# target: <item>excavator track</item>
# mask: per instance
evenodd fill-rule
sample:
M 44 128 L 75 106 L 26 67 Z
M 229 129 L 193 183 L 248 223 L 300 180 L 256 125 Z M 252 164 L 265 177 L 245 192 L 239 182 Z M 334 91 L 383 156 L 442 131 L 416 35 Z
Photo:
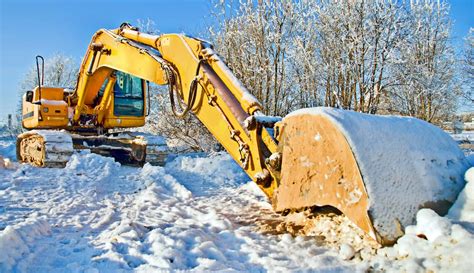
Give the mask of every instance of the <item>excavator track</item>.
M 17 139 L 17 157 L 20 162 L 30 163 L 35 166 L 42 167 L 64 167 L 69 160 L 73 152 L 73 145 L 71 137 L 67 132 L 43 130 L 34 130 L 19 135 Z
M 147 136 L 145 137 L 146 145 L 146 162 L 152 164 L 150 165 L 154 165 L 163 166 L 166 162 L 169 151 L 164 138 L 160 136 Z
M 165 164 L 168 153 L 166 143 L 162 137 L 137 135 L 129 132 L 123 132 L 119 133 L 96 136 L 72 135 L 73 146 L 75 150 L 82 150 L 87 149 L 94 153 L 109 157 L 112 157 L 118 162 L 125 165 L 137 166 L 141 166 L 147 163 L 161 166 Z M 157 138 L 161 141 L 152 141 Z
M 124 133 L 112 135 L 89 136 L 73 134 L 64 131 L 42 130 L 33 130 L 19 135 L 17 139 L 17 157 L 19 162 L 27 163 L 39 167 L 65 167 L 74 150 L 89 150 L 94 153 L 109 157 L 113 157 L 116 161 L 124 165 L 138 166 L 142 166 L 146 163 L 163 166 L 165 164 L 168 153 L 168 149 L 166 143 L 162 137 L 152 136 L 133 135 L 132 133 Z

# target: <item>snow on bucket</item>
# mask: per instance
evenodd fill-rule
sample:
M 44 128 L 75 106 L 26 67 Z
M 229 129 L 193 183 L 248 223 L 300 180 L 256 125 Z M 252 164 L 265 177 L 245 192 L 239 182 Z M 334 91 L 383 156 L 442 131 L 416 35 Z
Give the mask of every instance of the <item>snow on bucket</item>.
M 284 118 L 280 147 L 283 157 L 280 184 L 274 196 L 273 204 L 276 210 L 329 205 L 338 209 L 373 238 L 383 244 L 390 244 L 403 234 L 403 228 L 414 223 L 417 210 L 426 207 L 431 208 L 440 214 L 445 214 L 465 184 L 463 175 L 468 166 L 467 160 L 453 139 L 439 128 L 419 119 L 406 117 L 371 115 L 331 108 L 311 108 L 295 111 Z

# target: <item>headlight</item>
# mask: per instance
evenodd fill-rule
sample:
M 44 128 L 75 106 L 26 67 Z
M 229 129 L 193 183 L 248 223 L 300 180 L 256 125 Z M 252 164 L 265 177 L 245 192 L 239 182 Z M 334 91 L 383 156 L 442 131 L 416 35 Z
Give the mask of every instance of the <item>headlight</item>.
M 48 107 L 43 107 L 43 111 L 44 113 L 48 113 L 49 110 Z

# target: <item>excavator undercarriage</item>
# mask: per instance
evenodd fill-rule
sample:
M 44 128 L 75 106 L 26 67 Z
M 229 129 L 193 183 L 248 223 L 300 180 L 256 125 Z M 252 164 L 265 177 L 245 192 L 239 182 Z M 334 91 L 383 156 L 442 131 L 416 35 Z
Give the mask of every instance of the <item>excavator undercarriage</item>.
M 39 167 L 64 167 L 68 161 L 74 150 L 89 150 L 94 153 L 113 158 L 118 162 L 124 165 L 139 166 L 143 166 L 146 162 L 155 165 L 164 165 L 169 151 L 165 141 L 163 137 L 151 136 L 148 141 L 145 136 L 130 132 L 124 132 L 102 135 L 81 135 L 64 131 L 42 130 L 34 130 L 19 135 L 17 139 L 17 158 L 22 162 L 26 162 Z

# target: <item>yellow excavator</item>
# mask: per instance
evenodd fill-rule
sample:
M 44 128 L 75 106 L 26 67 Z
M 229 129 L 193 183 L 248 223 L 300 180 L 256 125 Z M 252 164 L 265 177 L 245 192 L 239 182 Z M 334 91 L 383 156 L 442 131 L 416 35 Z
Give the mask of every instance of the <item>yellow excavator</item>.
M 75 90 L 40 85 L 23 95 L 23 126 L 30 130 L 17 137 L 17 160 L 43 167 L 64 166 L 75 149 L 86 149 L 112 156 L 121 162 L 141 164 L 147 161 L 163 161 L 161 149 L 142 136 L 126 136 L 107 133 L 111 129 L 143 126 L 149 106 L 148 82 L 168 86 L 173 113 L 180 118 L 191 112 L 201 121 L 249 176 L 268 197 L 276 211 L 285 212 L 311 208 L 332 207 L 344 214 L 373 239 L 382 244 L 389 244 L 403 234 L 404 227 L 413 223 L 417 211 L 423 207 L 433 208 L 439 213 L 445 213 L 464 185 L 463 173 L 468 167 L 466 159 L 453 140 L 438 128 L 423 121 L 412 118 L 368 115 L 339 109 L 323 108 L 300 109 L 283 118 L 264 116 L 262 105 L 237 79 L 208 42 L 181 34 L 154 35 L 143 33 L 125 22 L 116 30 L 101 29 L 94 34 L 81 65 Z M 38 82 L 42 83 L 40 70 L 41 58 L 37 58 Z

